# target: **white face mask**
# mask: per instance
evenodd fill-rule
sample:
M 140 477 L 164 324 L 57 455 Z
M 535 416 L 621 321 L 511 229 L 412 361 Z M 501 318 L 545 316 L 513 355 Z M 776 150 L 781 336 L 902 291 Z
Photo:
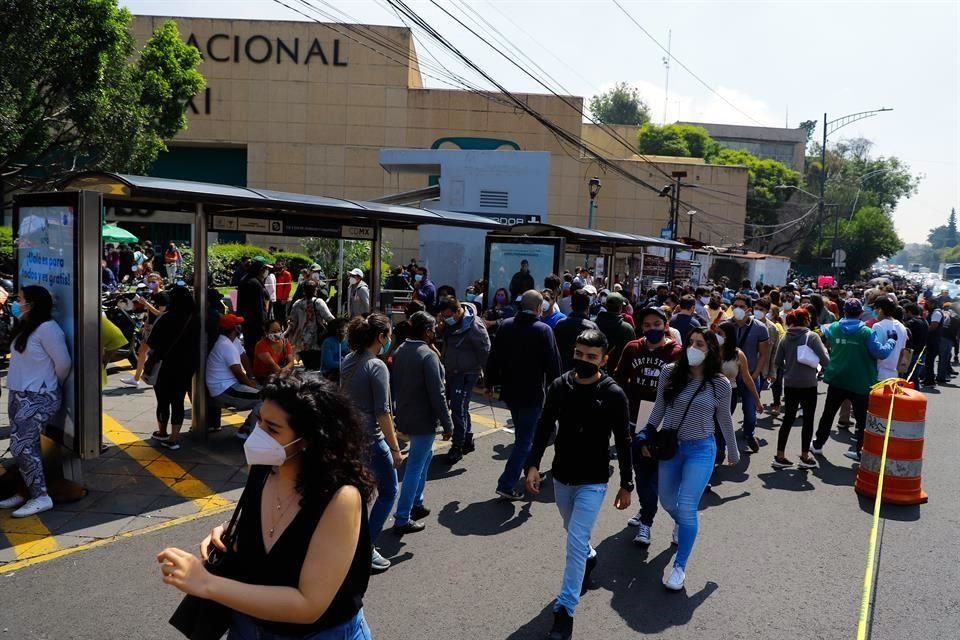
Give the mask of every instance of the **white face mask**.
M 287 458 L 286 448 L 300 441 L 301 437 L 284 446 L 278 442 L 258 425 L 257 425 L 244 443 L 244 451 L 247 463 L 252 466 L 258 465 L 269 466 L 281 466 L 286 462 Z
M 763 311 L 759 310 L 755 310 L 754 313 L 754 318 L 761 321 L 765 319 L 766 315 Z
M 725 336 L 721 334 L 717 334 L 716 336 L 718 343 L 718 344 L 722 348 L 725 342 Z
M 746 310 L 736 306 L 733 310 L 733 317 L 737 320 L 741 320 L 745 318 L 746 314 Z
M 542 310 L 543 314 L 549 314 L 551 311 L 551 303 L 548 301 L 544 300 L 542 304 Z
M 711 298 L 708 296 L 704 296 L 699 298 L 699 302 L 700 301 L 702 305 L 707 305 L 710 301 Z
M 788 301 L 783 303 L 783 308 L 786 312 L 787 311 L 791 310 L 793 307 L 793 303 Z
M 706 353 L 695 347 L 687 347 L 686 353 L 689 364 L 693 367 L 701 365 L 704 361 L 706 357 Z

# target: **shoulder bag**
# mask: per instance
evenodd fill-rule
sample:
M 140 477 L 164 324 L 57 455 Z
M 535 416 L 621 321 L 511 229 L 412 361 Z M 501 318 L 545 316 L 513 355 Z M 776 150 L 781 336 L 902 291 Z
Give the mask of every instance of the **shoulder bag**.
M 796 360 L 803 365 L 816 369 L 819 365 L 820 359 L 816 352 L 808 346 L 808 343 L 810 334 L 808 331 L 803 344 L 797 347 L 796 356 Z
M 191 595 L 186 595 L 168 622 L 190 640 L 220 640 L 227 631 L 231 621 L 233 610 L 215 601 Z M 260 479 L 251 477 L 241 495 L 229 522 L 222 535 L 222 540 L 228 551 L 224 552 L 211 546 L 205 566 L 209 572 L 220 577 L 233 578 L 239 576 L 239 563 L 235 549 L 238 536 L 238 526 L 241 515 L 248 499 L 250 486 Z M 262 479 L 265 484 L 267 475 Z M 251 468 L 251 476 L 255 469 Z
M 148 385 L 153 386 L 156 384 L 162 365 L 163 360 L 181 340 L 185 332 L 192 322 L 192 313 L 187 319 L 174 341 L 171 342 L 168 348 L 162 357 L 157 357 L 155 352 L 151 351 L 145 363 L 141 378 Z
M 678 433 L 680 426 L 684 422 L 694 400 L 703 389 L 706 383 L 706 378 L 704 378 L 697 390 L 688 402 L 680 420 L 676 425 L 676 428 L 671 428 L 663 427 L 653 433 L 649 446 L 652 456 L 658 460 L 668 460 L 675 456 L 678 446 Z

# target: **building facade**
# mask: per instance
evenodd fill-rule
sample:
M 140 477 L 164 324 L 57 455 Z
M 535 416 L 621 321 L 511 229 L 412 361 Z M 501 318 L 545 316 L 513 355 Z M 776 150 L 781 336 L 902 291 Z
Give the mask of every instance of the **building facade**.
M 575 148 L 561 142 L 537 120 L 506 101 L 503 95 L 424 88 L 411 32 L 404 27 L 366 26 L 395 51 L 386 53 L 372 43 L 359 43 L 340 26 L 301 22 L 137 16 L 132 27 L 135 38 L 141 44 L 166 20 L 175 20 L 184 39 L 200 49 L 207 88 L 187 105 L 188 125 L 153 168 L 155 175 L 347 198 L 371 200 L 437 183 L 437 177 L 380 164 L 383 149 L 443 149 L 539 151 L 549 153 L 546 222 L 587 226 L 588 180 L 595 175 L 603 181 L 594 216 L 594 228 L 657 236 L 669 220 L 669 199 L 607 170 Z M 539 113 L 566 130 L 587 139 L 607 157 L 643 181 L 660 188 L 677 168 L 689 171 L 685 181 L 714 189 L 714 193 L 693 188 L 683 193 L 683 201 L 704 214 L 692 234 L 709 244 L 740 242 L 743 236 L 747 180 L 745 168 L 711 166 L 675 158 L 650 163 L 636 156 L 606 132 L 590 130 L 582 123 L 582 99 L 528 94 L 518 96 Z M 419 233 L 397 232 L 384 238 L 394 247 L 396 263 L 419 255 Z M 223 234 L 221 240 L 243 239 Z M 253 237 L 249 241 L 277 242 Z

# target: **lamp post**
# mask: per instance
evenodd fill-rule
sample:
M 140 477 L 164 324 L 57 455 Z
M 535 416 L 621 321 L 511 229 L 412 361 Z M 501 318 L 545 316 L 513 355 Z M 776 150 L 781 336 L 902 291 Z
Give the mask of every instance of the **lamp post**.
M 689 210 L 688 213 L 688 218 L 689 222 L 688 227 L 688 237 L 687 235 L 688 240 L 692 240 L 692 230 L 693 218 L 697 211 L 695 210 Z
M 825 205 L 826 165 L 826 152 L 828 135 L 847 125 L 862 119 L 875 116 L 880 113 L 894 110 L 890 108 L 880 108 L 880 109 L 855 113 L 838 118 L 828 122 L 827 113 L 824 113 L 823 124 L 823 135 L 821 149 L 821 175 L 818 204 L 818 226 L 822 239 L 822 226 L 824 218 Z M 833 239 L 833 253 L 836 252 L 838 239 L 836 232 Z M 839 268 L 834 261 L 834 277 L 837 278 Z M 821 248 L 818 246 L 818 262 L 821 257 Z
M 852 219 L 856 211 L 856 206 L 859 199 L 859 196 L 862 190 L 863 183 L 869 178 L 878 174 L 890 171 L 892 169 L 884 168 L 871 171 L 861 176 L 858 180 L 858 189 L 850 214 L 849 219 Z
M 592 229 L 594 211 L 595 209 L 595 200 L 602 186 L 598 177 L 594 176 L 588 182 L 589 196 L 589 200 L 588 223 L 587 228 Z
M 676 242 L 678 235 L 678 221 L 680 202 L 680 195 L 681 179 L 687 177 L 687 171 L 673 171 L 670 175 L 674 178 L 674 182 L 670 185 L 671 207 L 671 239 Z M 671 245 L 667 277 L 668 286 L 672 288 L 674 284 L 676 264 L 676 247 Z M 660 192 L 661 197 L 665 195 L 666 188 Z

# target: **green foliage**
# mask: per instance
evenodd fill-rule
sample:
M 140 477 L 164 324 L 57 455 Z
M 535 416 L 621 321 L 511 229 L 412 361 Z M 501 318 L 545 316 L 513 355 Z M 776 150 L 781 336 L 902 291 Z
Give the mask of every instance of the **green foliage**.
M 165 146 L 163 141 L 173 138 L 186 124 L 184 109 L 186 101 L 204 88 L 204 79 L 197 70 L 201 54 L 181 40 L 176 25 L 170 21 L 157 30 L 137 57 L 130 30 L 131 12 L 119 7 L 116 0 L 4 0 L 0 12 L 4 19 L 0 42 L 0 172 L 8 189 L 45 189 L 69 171 L 83 167 L 143 174 Z
M 705 128 L 693 125 L 675 124 L 660 126 L 648 122 L 640 130 L 638 136 L 639 149 L 642 154 L 670 156 L 708 158 L 716 154 L 720 149 L 720 145 L 713 140 Z
M 13 238 L 12 229 L 10 226 L 2 226 L 0 229 L 0 274 L 5 274 L 10 275 L 15 273 Z
M 775 188 L 784 185 L 799 186 L 802 174 L 791 169 L 782 163 L 771 159 L 760 159 L 747 151 L 722 148 L 707 160 L 712 164 L 745 166 L 748 171 L 747 222 L 755 224 L 775 224 L 777 220 L 777 211 L 791 194 L 791 190 Z
M 937 262 L 960 262 L 960 245 L 956 245 L 939 250 L 936 255 L 938 259 Z M 940 265 L 938 264 L 930 268 L 934 271 Z
M 339 242 L 336 238 L 322 238 L 313 237 L 301 239 L 301 243 L 305 252 L 313 257 L 324 268 L 326 275 L 331 276 L 335 275 L 338 268 Z M 344 245 L 344 272 L 348 271 L 354 268 L 359 268 L 363 270 L 368 281 L 371 264 L 371 243 L 360 240 L 345 240 Z M 382 243 L 381 272 L 385 276 L 389 271 L 393 256 L 393 251 L 387 242 Z
M 954 248 L 960 242 L 958 237 L 956 211 L 952 208 L 947 224 L 933 228 L 928 234 L 928 241 L 934 249 Z
M 589 110 L 595 119 L 605 124 L 612 125 L 642 125 L 650 120 L 648 105 L 642 100 L 637 89 L 625 83 L 617 83 L 613 89 L 590 99 Z
M 274 264 L 281 262 L 285 263 L 289 271 L 294 275 L 294 280 L 301 269 L 310 267 L 314 261 L 310 256 L 303 253 L 279 251 L 273 254 L 272 258 Z
M 178 248 L 181 255 L 181 262 L 180 277 L 189 282 L 193 279 L 195 262 L 193 249 L 191 247 L 179 246 Z
M 804 129 L 806 133 L 807 142 L 809 143 L 813 136 L 818 120 L 807 120 L 799 123 L 799 128 Z
M 877 259 L 892 256 L 905 247 L 897 234 L 891 215 L 881 207 L 861 207 L 850 220 L 840 220 L 840 235 L 841 245 L 847 253 L 846 265 L 848 274 L 858 274 L 870 267 Z
M 936 271 L 939 261 L 938 252 L 930 245 L 926 243 L 911 243 L 905 245 L 903 249 L 889 258 L 890 262 L 901 265 L 906 268 L 910 263 L 918 263 Z
M 208 263 L 210 283 L 215 286 L 226 286 L 230 285 L 236 265 L 242 257 L 246 256 L 252 258 L 256 256 L 262 256 L 268 260 L 272 259 L 271 253 L 257 246 L 235 243 L 209 245 L 208 254 Z

